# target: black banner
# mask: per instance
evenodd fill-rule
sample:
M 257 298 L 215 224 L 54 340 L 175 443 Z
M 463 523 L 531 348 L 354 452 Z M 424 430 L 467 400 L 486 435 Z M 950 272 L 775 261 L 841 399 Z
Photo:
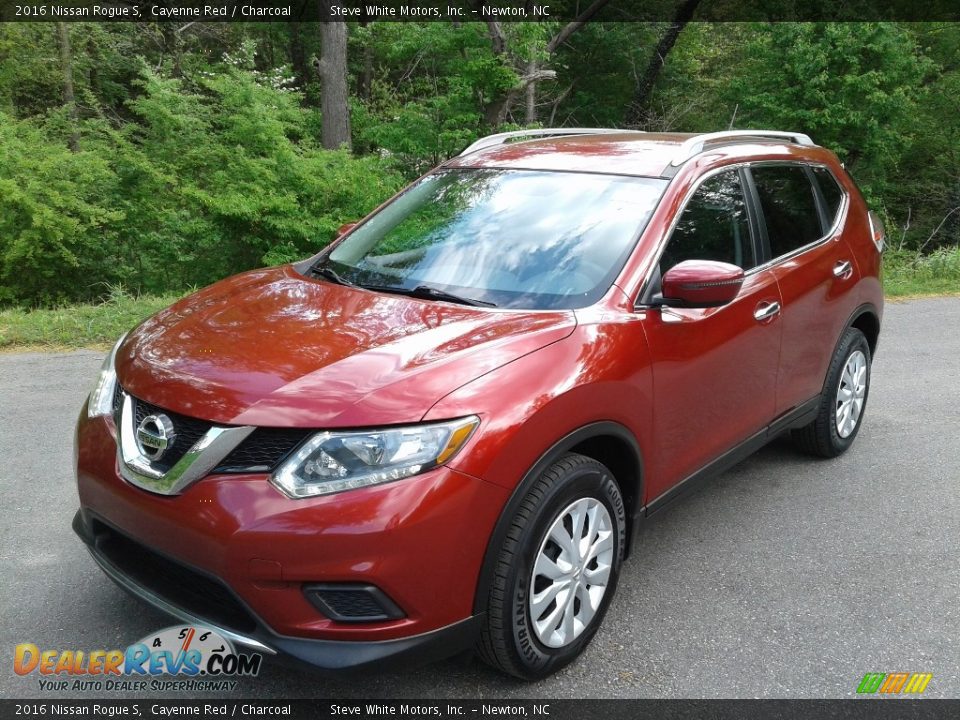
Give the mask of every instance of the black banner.
M 787 718 L 842 718 L 880 720 L 935 720 L 960 717 L 960 700 L 858 699 L 844 700 L 484 700 L 407 700 L 399 701 L 367 700 L 110 700 L 0 700 L 0 718 L 52 718 L 75 717 L 126 718 L 293 718 L 301 720 L 320 718 L 455 718 L 486 720 L 490 718 L 541 718 L 553 720 L 684 720 L 688 719 L 737 720 Z
M 434 0 L 33 0 L 0 0 L 0 21 L 21 22 L 119 21 L 124 22 L 314 22 L 318 21 L 457 22 L 524 22 L 553 21 L 568 22 L 585 19 L 604 22 L 647 22 L 670 21 L 693 6 L 693 20 L 715 22 L 742 21 L 960 21 L 960 3 L 955 0 L 843 0 L 632 0 Z

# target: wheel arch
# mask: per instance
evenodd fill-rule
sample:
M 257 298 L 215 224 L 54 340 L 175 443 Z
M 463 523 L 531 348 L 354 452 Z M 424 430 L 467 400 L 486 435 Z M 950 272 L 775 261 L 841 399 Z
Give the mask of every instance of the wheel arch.
M 631 431 L 622 424 L 611 421 L 599 421 L 581 427 L 564 436 L 541 455 L 513 490 L 498 519 L 488 542 L 475 591 L 474 614 L 483 612 L 494 574 L 494 561 L 509 529 L 511 519 L 528 491 L 540 475 L 563 455 L 572 452 L 587 456 L 606 465 L 613 474 L 624 499 L 628 523 L 625 554 L 629 554 L 643 508 L 644 468 L 639 444 Z
M 876 308 L 871 304 L 864 304 L 856 309 L 847 323 L 844 329 L 844 333 L 851 327 L 857 328 L 865 335 L 870 349 L 871 359 L 875 356 L 879 339 L 880 325 L 880 318 Z M 837 342 L 839 344 L 843 334 Z
M 835 342 L 834 348 L 830 357 L 832 361 L 847 331 L 851 328 L 855 328 L 864 333 L 869 347 L 872 362 L 878 344 L 880 325 L 879 314 L 875 306 L 869 302 L 857 307 L 844 324 Z M 830 362 L 828 362 L 821 389 L 821 394 L 827 391 L 827 383 L 829 376 Z

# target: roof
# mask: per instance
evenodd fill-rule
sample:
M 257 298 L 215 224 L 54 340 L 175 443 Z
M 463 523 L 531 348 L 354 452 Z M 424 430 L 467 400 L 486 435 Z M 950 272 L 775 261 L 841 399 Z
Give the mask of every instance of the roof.
M 673 176 L 678 166 L 694 155 L 717 146 L 758 142 L 768 145 L 812 146 L 812 142 L 804 135 L 761 131 L 744 131 L 740 133 L 717 133 L 713 134 L 617 132 L 606 131 L 602 134 L 570 135 L 501 142 L 465 152 L 445 163 L 444 167 L 481 167 L 618 174 L 653 177 Z

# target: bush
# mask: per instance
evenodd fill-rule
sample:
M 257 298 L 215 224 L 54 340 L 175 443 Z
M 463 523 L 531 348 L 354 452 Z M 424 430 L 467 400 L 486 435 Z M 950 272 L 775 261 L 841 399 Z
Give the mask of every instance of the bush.
M 346 152 L 322 150 L 307 132 L 308 119 L 295 94 L 260 84 L 252 73 L 230 67 L 220 74 L 208 73 L 197 93 L 185 90 L 182 81 L 162 78 L 145 69 L 143 73 L 143 95 L 129 104 L 139 120 L 122 139 L 121 175 L 128 190 L 123 202 L 130 221 L 127 244 L 149 260 L 131 280 L 135 286 L 153 293 L 207 283 L 229 274 L 267 263 L 285 262 L 311 254 L 324 246 L 342 223 L 362 217 L 399 187 L 400 177 L 377 157 L 355 158 Z
M 111 200 L 118 190 L 116 176 L 106 160 L 93 152 L 70 153 L 65 144 L 49 140 L 39 125 L 25 121 L 17 121 L 0 112 L 0 237 L 0 305 L 16 302 L 47 303 L 96 295 L 96 283 L 116 280 L 115 258 L 118 236 L 118 224 L 124 216 Z
M 205 73 L 196 85 L 161 76 L 144 66 L 140 72 L 141 94 L 128 104 L 136 119 L 116 131 L 97 119 L 82 122 L 81 152 L 69 152 L 62 136 L 63 117 L 50 115 L 40 120 L 17 120 L 0 114 L 0 142 L 5 149 L 0 161 L 0 304 L 42 305 L 104 298 L 108 283 L 123 283 L 135 293 L 173 293 L 257 266 L 294 260 L 321 250 L 341 224 L 362 217 L 401 186 L 401 178 L 386 161 L 374 156 L 357 158 L 344 151 L 328 151 L 320 148 L 307 129 L 316 125 L 295 94 L 273 86 L 252 71 L 229 67 Z

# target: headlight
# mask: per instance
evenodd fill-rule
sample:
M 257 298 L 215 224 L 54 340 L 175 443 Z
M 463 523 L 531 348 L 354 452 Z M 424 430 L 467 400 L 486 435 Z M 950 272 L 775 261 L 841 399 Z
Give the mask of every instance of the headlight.
M 115 356 L 120 345 L 126 337 L 126 333 L 120 337 L 104 360 L 95 386 L 88 399 L 88 417 L 92 418 L 110 415 L 112 411 L 112 403 L 117 381 L 115 369 Z
M 452 421 L 372 431 L 324 432 L 314 435 L 275 472 L 270 480 L 289 497 L 298 498 L 329 494 L 398 480 L 418 474 L 444 463 L 454 456 L 467 441 L 479 423 L 479 418 L 473 416 Z

